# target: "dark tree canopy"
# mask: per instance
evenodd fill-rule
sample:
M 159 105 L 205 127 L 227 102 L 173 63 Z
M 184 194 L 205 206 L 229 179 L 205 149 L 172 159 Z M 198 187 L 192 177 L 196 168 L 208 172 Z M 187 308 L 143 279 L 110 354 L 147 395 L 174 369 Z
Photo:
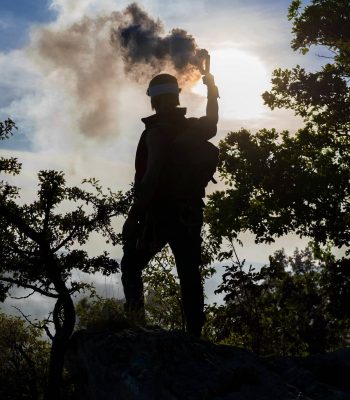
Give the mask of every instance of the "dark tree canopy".
M 292 44 L 294 50 L 300 49 L 305 53 L 314 44 L 319 51 L 333 55 L 328 63 L 317 72 L 308 72 L 299 66 L 291 70 L 274 70 L 271 91 L 263 94 L 264 102 L 271 108 L 289 108 L 304 119 L 305 126 L 293 134 L 263 129 L 254 134 L 244 129 L 229 133 L 220 145 L 221 155 L 220 172 L 229 187 L 212 195 L 208 206 L 207 217 L 213 234 L 218 237 L 236 237 L 238 233 L 247 230 L 254 233 L 257 241 L 273 241 L 275 237 L 294 232 L 302 236 L 308 236 L 323 244 L 330 240 L 337 246 L 348 246 L 350 242 L 350 95 L 349 81 L 350 53 L 349 1 L 320 0 L 311 2 L 301 11 L 299 1 L 294 1 L 290 8 L 289 16 L 293 23 L 294 38 Z
M 292 48 L 306 54 L 310 49 L 324 56 L 327 63 L 317 71 L 309 71 L 299 66 L 292 69 L 276 69 L 273 73 L 271 90 L 263 94 L 264 103 L 272 109 L 279 108 L 290 109 L 303 120 L 303 127 L 296 132 L 278 132 L 274 129 L 261 129 L 255 133 L 242 129 L 236 132 L 230 132 L 220 144 L 221 157 L 219 170 L 226 185 L 225 190 L 214 192 L 211 196 L 205 213 L 214 239 L 231 245 L 241 232 L 248 231 L 254 234 L 256 242 L 272 242 L 280 236 L 292 233 L 312 239 L 312 247 L 288 257 L 282 250 L 270 257 L 270 264 L 259 271 L 245 268 L 235 260 L 227 265 L 218 291 L 225 294 L 225 305 L 211 308 L 209 334 L 215 339 L 248 347 L 258 353 L 303 354 L 325 351 L 344 345 L 349 329 L 349 312 L 350 263 L 348 257 L 337 260 L 328 252 L 321 250 L 334 246 L 343 247 L 349 251 L 350 241 L 350 6 L 349 0 L 312 0 L 302 9 L 300 1 L 294 0 L 289 9 L 289 18 L 293 24 Z M 223 252 L 223 260 L 231 257 L 233 249 Z
M 279 133 L 274 130 L 261 130 L 255 134 L 243 129 L 237 132 L 230 133 L 220 145 L 221 155 L 220 171 L 229 186 L 226 190 L 214 193 L 211 197 L 207 211 L 207 217 L 211 226 L 211 231 L 217 236 L 236 237 L 238 233 L 247 230 L 254 232 L 257 241 L 266 242 L 273 241 L 275 237 L 294 232 L 302 236 L 309 236 L 320 242 L 331 240 L 338 246 L 350 244 L 350 201 L 349 194 L 350 170 L 348 160 L 350 153 L 346 153 L 344 157 L 340 157 L 335 146 L 323 147 L 325 142 L 316 134 L 305 129 L 293 136 L 285 132 Z M 322 147 L 318 146 L 322 140 Z
M 29 325 L 19 318 L 6 315 L 0 313 L 0 398 L 7 400 L 36 399 L 42 398 L 46 381 L 50 348 L 49 343 L 41 339 L 41 331 Z
M 288 18 L 293 21 L 293 31 L 294 37 L 292 41 L 292 49 L 307 52 L 311 45 L 320 45 L 325 46 L 331 50 L 335 56 L 334 59 L 338 65 L 342 65 L 347 68 L 349 67 L 349 59 L 350 53 L 349 49 L 350 35 L 350 4 L 348 0 L 313 0 L 301 11 L 302 0 L 293 0 L 289 8 Z
M 90 286 L 73 280 L 72 275 L 74 270 L 92 273 L 99 271 L 106 275 L 117 271 L 118 263 L 105 252 L 96 257 L 91 257 L 80 247 L 86 244 L 92 232 L 99 233 L 114 245 L 120 242 L 120 236 L 115 233 L 112 226 L 112 218 L 126 213 L 130 203 L 130 194 L 114 193 L 109 189 L 105 194 L 96 179 L 83 180 L 83 184 L 87 188 L 67 186 L 62 172 L 52 171 L 40 171 L 38 175 L 38 186 L 37 199 L 28 205 L 21 202 L 19 189 L 6 181 L 0 181 L 0 294 L 2 300 L 11 293 L 11 287 L 16 286 L 26 288 L 47 297 L 55 299 L 55 305 L 52 311 L 52 320 L 55 332 L 51 333 L 45 328 L 52 341 L 49 370 L 49 380 L 45 398 L 51 400 L 59 397 L 65 349 L 75 326 L 75 312 L 72 295 Z M 0 172 L 15 175 L 20 174 L 21 166 L 15 158 L 0 157 Z M 10 120 L 0 124 L 0 138 L 8 138 L 16 125 Z
M 241 262 L 234 262 L 226 267 L 222 282 L 216 292 L 225 294 L 225 304 L 218 307 L 212 306 L 210 311 L 211 323 L 207 328 L 212 339 L 248 348 L 257 354 L 272 355 L 308 355 L 332 350 L 346 345 L 346 340 L 350 325 L 350 315 L 348 306 L 350 299 L 350 275 L 349 260 L 345 259 L 336 261 L 330 253 L 318 251 L 318 258 L 316 249 L 308 247 L 304 250 L 295 250 L 293 256 L 287 256 L 283 249 L 270 256 L 270 262 L 258 271 L 251 267 L 247 268 Z

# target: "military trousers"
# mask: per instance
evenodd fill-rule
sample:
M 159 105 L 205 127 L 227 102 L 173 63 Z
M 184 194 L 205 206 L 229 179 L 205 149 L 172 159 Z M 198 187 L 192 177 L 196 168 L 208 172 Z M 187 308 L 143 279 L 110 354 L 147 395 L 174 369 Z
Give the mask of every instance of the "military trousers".
M 202 202 L 195 204 L 184 202 L 178 202 L 173 204 L 158 204 L 149 209 L 139 230 L 124 242 L 124 254 L 121 262 L 122 280 L 126 302 L 125 306 L 126 312 L 144 314 L 144 300 L 142 272 L 153 257 L 158 252 L 168 243 L 174 255 L 181 288 L 181 297 L 187 332 L 199 338 L 204 321 L 204 297 L 200 273 L 201 257 L 201 230 L 203 222 L 203 209 Z

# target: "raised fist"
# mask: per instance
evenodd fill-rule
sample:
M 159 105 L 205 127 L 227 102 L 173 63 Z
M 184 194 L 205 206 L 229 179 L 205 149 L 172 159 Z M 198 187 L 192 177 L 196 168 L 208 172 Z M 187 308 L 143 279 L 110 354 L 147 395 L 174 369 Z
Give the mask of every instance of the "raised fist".
M 214 77 L 211 73 L 207 73 L 202 77 L 203 83 L 207 86 L 215 86 L 215 82 Z

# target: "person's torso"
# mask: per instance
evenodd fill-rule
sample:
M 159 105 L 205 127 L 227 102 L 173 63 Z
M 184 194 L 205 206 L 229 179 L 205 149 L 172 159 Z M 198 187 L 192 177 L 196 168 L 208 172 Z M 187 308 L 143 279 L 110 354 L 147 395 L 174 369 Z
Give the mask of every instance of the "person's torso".
M 193 118 L 187 119 L 185 116 L 185 109 L 178 108 L 174 113 L 160 115 L 156 114 L 150 117 L 143 119 L 146 127 L 145 131 L 142 133 L 136 153 L 135 166 L 136 171 L 135 178 L 135 188 L 141 182 L 147 168 L 148 158 L 147 137 L 153 129 L 159 129 L 163 137 L 162 144 L 162 149 L 164 161 L 159 181 L 155 190 L 152 202 L 176 202 L 182 200 L 197 202 L 205 196 L 205 186 L 196 180 L 191 174 L 190 160 L 194 157 L 193 150 L 190 145 L 181 139 L 189 135 L 193 134 L 197 119 Z

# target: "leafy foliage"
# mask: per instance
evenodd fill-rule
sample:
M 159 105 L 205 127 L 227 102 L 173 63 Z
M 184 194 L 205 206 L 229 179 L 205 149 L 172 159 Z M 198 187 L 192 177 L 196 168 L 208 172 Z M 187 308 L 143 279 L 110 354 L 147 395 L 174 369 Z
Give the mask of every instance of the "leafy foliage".
M 301 11 L 301 1 L 292 1 L 289 11 L 289 17 L 293 22 L 294 38 L 292 44 L 293 49 L 308 49 L 313 45 L 320 46 L 332 56 L 329 62 L 317 72 L 308 72 L 299 66 L 289 70 L 276 69 L 273 74 L 271 91 L 263 93 L 263 99 L 270 108 L 286 108 L 292 110 L 304 120 L 305 126 L 294 134 L 263 129 L 254 134 L 244 129 L 229 133 L 220 145 L 221 155 L 220 173 L 229 186 L 226 191 L 216 192 L 211 197 L 207 214 L 207 219 L 215 236 L 233 238 L 240 232 L 248 230 L 254 233 L 258 242 L 271 242 L 276 237 L 293 231 L 302 236 L 309 236 L 322 243 L 332 242 L 339 247 L 349 245 L 350 177 L 350 106 L 349 69 L 350 63 L 349 38 L 349 1 L 313 0 Z
M 209 320 L 208 335 L 214 338 L 250 348 L 258 353 L 305 354 L 328 350 L 343 344 L 349 328 L 349 259 L 336 260 L 327 252 L 321 251 L 322 244 L 349 248 L 350 242 L 350 89 L 349 85 L 350 69 L 350 3 L 346 0 L 311 0 L 303 9 L 301 0 L 293 0 L 290 6 L 288 17 L 293 22 L 293 35 L 292 48 L 305 54 L 312 48 L 320 48 L 328 62 L 319 71 L 309 72 L 299 66 L 292 69 L 275 69 L 272 78 L 272 90 L 263 94 L 264 101 L 271 109 L 286 108 L 291 110 L 304 121 L 304 126 L 295 133 L 263 129 L 254 134 L 245 129 L 229 133 L 220 144 L 221 157 L 219 170 L 227 186 L 225 190 L 215 192 L 211 197 L 205 214 L 214 239 L 223 243 L 238 240 L 240 232 L 249 231 L 255 235 L 256 242 L 273 242 L 276 237 L 292 233 L 311 238 L 315 246 L 289 258 L 282 252 L 277 252 L 270 260 L 270 265 L 257 272 L 237 262 L 228 267 L 218 291 L 225 294 L 226 305 L 208 309 Z
M 8 118 L 8 119 L 2 122 L 1 120 L 0 123 L 0 140 L 8 139 L 13 133 L 13 130 L 16 129 L 16 126 L 14 121 Z
M 91 232 L 99 232 L 114 244 L 119 243 L 120 239 L 114 232 L 110 225 L 112 217 L 126 212 L 128 205 L 128 198 L 119 193 L 115 194 L 104 194 L 95 180 L 88 181 L 92 186 L 95 193 L 75 187 L 66 187 L 63 173 L 54 171 L 42 171 L 38 173 L 39 182 L 38 199 L 30 204 L 18 205 L 14 200 L 17 194 L 3 190 L 0 199 L 1 222 L 0 227 L 0 256 L 2 260 L 0 280 L 9 284 L 30 288 L 40 293 L 54 298 L 58 297 L 58 292 L 53 283 L 50 273 L 50 267 L 43 258 L 43 248 L 47 245 L 47 252 L 53 256 L 52 263 L 56 266 L 65 282 L 70 281 L 74 268 L 89 273 L 100 271 L 107 275 L 117 271 L 118 265 L 116 261 L 109 258 L 106 252 L 96 257 L 89 257 L 86 251 L 79 249 L 70 249 L 75 244 L 82 246 L 86 243 Z M 76 204 L 76 209 L 64 214 L 56 212 L 63 202 L 68 200 Z M 71 281 L 69 291 L 71 295 L 84 289 L 87 285 Z
M 10 316 L 0 313 L 0 397 L 5 400 L 34 399 L 40 398 L 44 392 L 45 380 L 47 373 L 50 347 L 48 343 L 40 338 L 41 332 L 37 329 L 27 324 L 19 318 Z
M 300 131 L 294 137 L 285 132 L 279 133 L 274 130 L 260 130 L 255 135 L 243 129 L 237 132 L 230 132 L 220 145 L 221 155 L 220 171 L 229 186 L 225 191 L 215 192 L 211 197 L 206 213 L 207 220 L 210 224 L 212 234 L 217 237 L 236 238 L 239 232 L 248 230 L 254 233 L 258 242 L 273 242 L 275 236 L 281 236 L 290 232 L 295 232 L 300 235 L 312 237 L 317 241 L 325 243 L 331 239 L 337 246 L 348 245 L 350 239 L 349 220 L 350 203 L 349 190 L 350 173 L 349 162 L 350 151 L 341 156 L 329 139 L 329 146 L 324 147 L 325 141 L 306 129 Z
M 349 19 L 350 9 L 350 3 L 346 0 L 312 0 L 301 12 L 301 6 L 302 2 L 299 0 L 293 0 L 290 6 L 288 17 L 293 23 L 293 31 L 294 37 L 292 41 L 292 49 L 304 51 L 314 45 L 320 45 L 329 48 L 333 53 L 336 64 L 348 68 L 349 64 L 350 49 L 349 45 L 350 41 L 350 23 Z
M 127 328 L 131 326 L 129 321 L 124 313 L 123 300 L 120 300 L 112 298 L 105 298 L 95 295 L 89 298 L 87 296 L 80 300 L 76 306 L 76 310 L 78 321 L 75 329 L 106 329 L 119 330 Z
M 84 272 L 93 273 L 99 271 L 106 275 L 117 271 L 118 263 L 105 252 L 96 257 L 91 257 L 81 247 L 86 244 L 92 231 L 101 234 L 107 241 L 115 245 L 121 242 L 120 235 L 115 234 L 111 224 L 113 217 L 125 214 L 129 208 L 131 193 L 125 195 L 120 192 L 114 193 L 109 189 L 105 193 L 96 179 L 83 180 L 83 185 L 88 188 L 67 187 L 63 172 L 51 171 L 40 171 L 38 175 L 38 188 L 37 199 L 29 204 L 19 204 L 19 189 L 5 181 L 0 181 L 0 296 L 3 300 L 14 286 L 26 288 L 56 300 L 55 306 L 52 312 L 52 320 L 55 330 L 54 335 L 47 331 L 52 339 L 49 374 L 49 381 L 46 399 L 58 398 L 63 366 L 64 352 L 75 323 L 75 311 L 71 296 L 75 293 L 88 289 L 89 285 L 79 282 L 72 280 L 72 272 L 77 269 Z M 20 171 L 21 167 L 17 160 L 1 158 L 0 171 L 17 175 Z M 1 137 L 8 137 L 15 125 L 11 121 L 1 124 Z M 72 211 L 62 212 L 65 208 L 69 210 L 69 204 Z
M 303 355 L 318 353 L 344 346 L 350 326 L 350 315 L 348 311 L 350 273 L 347 259 L 337 263 L 330 254 L 323 254 L 321 260 L 315 258 L 309 247 L 302 251 L 296 250 L 292 257 L 288 257 L 283 250 L 277 251 L 270 259 L 270 264 L 264 267 L 258 272 L 251 267 L 244 267 L 244 262 L 234 262 L 226 267 L 222 283 L 216 292 L 225 294 L 225 305 L 211 308 L 211 326 L 209 330 L 211 337 L 215 340 L 248 348 L 258 354 Z M 342 293 L 335 302 L 335 293 Z
M 181 290 L 176 273 L 174 257 L 170 252 L 167 246 L 162 251 L 155 256 L 147 267 L 144 272 L 145 298 L 145 306 L 147 318 L 151 324 L 160 326 L 169 329 L 184 329 L 184 318 L 181 297 Z

